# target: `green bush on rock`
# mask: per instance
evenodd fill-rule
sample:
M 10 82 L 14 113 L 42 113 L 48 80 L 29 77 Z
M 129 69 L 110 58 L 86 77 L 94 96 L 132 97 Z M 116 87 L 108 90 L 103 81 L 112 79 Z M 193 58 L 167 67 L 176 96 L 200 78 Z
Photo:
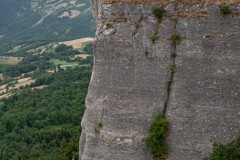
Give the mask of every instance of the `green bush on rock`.
M 159 39 L 158 33 L 157 32 L 153 34 L 152 34 L 150 38 L 151 42 L 154 43 Z
M 213 150 L 211 154 L 207 157 L 206 157 L 202 160 L 240 160 L 240 136 L 237 140 L 233 141 L 230 142 L 226 144 L 214 143 L 213 146 Z
M 178 32 L 174 31 L 171 36 L 170 40 L 174 46 L 175 45 L 181 44 L 180 43 L 182 39 L 179 33 Z
M 231 12 L 231 10 L 228 5 L 224 4 L 223 4 L 219 6 L 220 11 L 222 15 L 230 14 Z
M 152 123 L 149 129 L 149 134 L 147 138 L 145 140 L 144 138 L 144 143 L 147 148 L 152 154 L 155 158 L 160 160 L 163 157 L 168 153 L 168 149 L 167 145 L 165 141 L 165 137 L 167 130 L 168 120 L 164 118 L 162 112 L 158 113 L 156 117 Z
M 166 12 L 166 10 L 164 8 L 160 7 L 153 7 L 152 9 L 152 13 L 155 17 L 156 18 L 160 21 L 161 21 Z

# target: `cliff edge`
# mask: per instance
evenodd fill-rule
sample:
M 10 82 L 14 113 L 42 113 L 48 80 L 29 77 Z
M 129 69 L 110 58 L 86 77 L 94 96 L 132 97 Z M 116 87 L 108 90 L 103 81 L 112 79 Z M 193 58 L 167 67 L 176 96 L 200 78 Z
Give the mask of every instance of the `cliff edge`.
M 160 1 L 139 3 L 138 0 L 131 4 L 126 0 L 91 0 L 92 9 L 97 25 L 97 30 L 94 48 L 95 59 L 92 77 L 86 101 L 86 109 L 82 123 L 82 134 L 80 140 L 80 154 L 81 160 L 153 160 L 152 155 L 144 149 L 143 140 L 148 134 L 148 127 L 158 112 L 164 112 L 165 116 L 169 121 L 168 133 L 166 138 L 169 148 L 168 160 L 199 160 L 211 151 L 213 141 L 225 143 L 236 138 L 240 132 L 240 46 L 240 2 L 235 0 L 227 1 L 232 12 L 225 15 L 221 14 L 217 3 L 197 3 L 192 4 L 171 2 L 167 3 Z M 165 7 L 166 13 L 161 20 L 153 16 L 151 9 L 156 6 Z M 179 37 L 179 43 L 174 42 L 174 35 Z

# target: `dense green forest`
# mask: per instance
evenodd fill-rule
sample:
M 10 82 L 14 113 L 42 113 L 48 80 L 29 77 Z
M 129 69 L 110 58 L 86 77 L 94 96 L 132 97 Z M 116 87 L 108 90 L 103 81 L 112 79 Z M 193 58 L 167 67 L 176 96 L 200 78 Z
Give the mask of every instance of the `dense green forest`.
M 31 45 L 27 45 L 16 51 L 7 53 L 0 56 L 11 56 L 20 60 L 15 64 L 11 64 L 1 63 L 5 60 L 0 61 L 0 72 L 2 79 L 0 79 L 0 87 L 6 85 L 6 88 L 13 87 L 18 80 L 25 77 L 33 80 L 32 83 L 14 90 L 7 90 L 7 92 L 1 92 L 0 96 L 11 92 L 11 96 L 6 98 L 0 98 L 0 159 L 3 160 L 55 160 L 78 160 L 79 137 L 81 132 L 80 124 L 85 108 L 85 97 L 87 93 L 88 85 L 91 75 L 93 59 L 92 52 L 92 43 L 86 44 L 84 48 L 78 50 L 64 44 L 60 44 L 54 47 L 45 43 L 38 42 Z M 85 58 L 81 58 L 81 54 L 90 55 Z M 45 50 L 35 48 L 42 46 Z
M 91 73 L 91 67 L 78 67 L 74 68 L 69 68 L 65 70 L 61 70 L 53 74 L 40 77 L 37 81 L 30 86 L 26 87 L 18 93 L 6 99 L 1 99 L 0 104 L 0 160 L 6 160 L 13 159 L 20 160 L 32 159 L 45 160 L 65 160 L 78 159 L 78 138 L 81 131 L 80 124 L 83 114 L 85 106 L 84 107 L 84 102 Z M 32 86 L 36 87 L 40 85 L 48 85 L 42 89 L 31 89 Z
M 91 14 L 90 5 L 88 0 L 78 0 L 74 1 L 62 0 L 0 0 L 0 160 L 78 160 L 79 137 L 81 132 L 80 123 L 85 109 L 85 98 L 91 74 L 93 60 L 91 44 L 84 44 L 85 47 L 80 49 L 73 49 L 72 47 L 58 44 L 59 41 L 70 40 L 85 37 L 93 36 L 95 32 L 95 25 Z M 22 85 L 26 81 L 20 82 L 22 80 L 27 80 L 27 85 Z

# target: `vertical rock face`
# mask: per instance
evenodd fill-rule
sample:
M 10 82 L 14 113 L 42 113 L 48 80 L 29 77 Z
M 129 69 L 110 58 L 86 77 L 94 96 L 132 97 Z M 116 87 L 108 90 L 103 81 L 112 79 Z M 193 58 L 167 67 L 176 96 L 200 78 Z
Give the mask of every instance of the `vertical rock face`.
M 215 141 L 225 143 L 236 138 L 240 133 L 240 101 L 239 97 L 240 91 L 240 15 L 228 15 L 222 16 L 219 12 L 219 7 L 214 5 L 206 7 L 209 16 L 205 18 L 179 18 L 176 30 L 184 37 L 181 43 L 177 46 L 176 69 L 172 90 L 166 114 L 170 122 L 170 127 L 168 139 L 170 149 L 169 159 L 174 160 L 182 159 L 187 160 L 198 160 L 204 155 L 208 154 L 211 149 L 212 142 Z M 239 13 L 240 5 L 232 5 L 231 9 Z
M 211 141 L 226 142 L 235 138 L 240 132 L 240 102 L 239 98 L 240 90 L 240 41 L 240 17 L 237 13 L 224 16 L 220 15 L 218 5 L 195 5 L 189 6 L 169 4 L 165 6 L 167 13 L 160 23 L 151 13 L 152 4 L 140 4 L 122 3 L 104 4 L 99 0 L 92 0 L 92 8 L 97 26 L 96 40 L 94 45 L 95 59 L 93 73 L 86 102 L 86 109 L 82 123 L 82 134 L 80 140 L 80 152 L 81 160 L 152 160 L 152 156 L 145 150 L 142 141 L 148 134 L 148 128 L 157 113 L 166 109 L 165 115 L 170 122 L 167 140 L 169 147 L 168 160 L 198 160 L 211 151 Z M 169 40 L 173 32 L 178 32 L 182 38 L 181 43 L 175 48 Z M 174 60 L 177 66 L 173 75 L 169 67 L 174 61 L 169 57 L 174 50 L 178 55 Z M 239 12 L 240 4 L 235 4 L 230 7 L 235 12 Z M 152 43 L 151 38 L 157 32 L 158 37 L 156 41 Z M 169 81 L 173 79 L 169 89 Z

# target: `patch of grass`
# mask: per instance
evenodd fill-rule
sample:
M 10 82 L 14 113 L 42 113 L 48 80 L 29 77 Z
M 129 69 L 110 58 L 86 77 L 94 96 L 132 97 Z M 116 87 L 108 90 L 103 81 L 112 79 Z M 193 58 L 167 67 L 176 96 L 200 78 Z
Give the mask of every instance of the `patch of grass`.
M 168 153 L 168 149 L 167 145 L 165 141 L 165 137 L 167 130 L 168 120 L 164 118 L 162 112 L 158 113 L 156 117 L 152 123 L 149 129 L 149 134 L 147 138 L 145 140 L 144 138 L 144 143 L 147 148 L 152 154 L 155 157 L 153 158 L 159 159 L 163 157 Z
M 170 58 L 172 59 L 176 58 L 176 54 L 177 56 L 176 52 L 172 51 L 174 52 L 171 52 Z
M 90 67 L 92 65 L 90 64 L 82 64 L 78 66 L 82 67 Z
M 113 24 L 111 22 L 107 22 L 109 23 L 106 23 L 106 29 L 110 29 L 113 28 Z
M 103 127 L 103 123 L 99 122 L 97 126 L 97 127 L 94 128 L 95 133 L 98 134 L 100 133 L 100 131 Z
M 226 144 L 215 143 L 213 144 L 213 148 L 212 152 L 209 156 L 204 158 L 203 160 L 239 160 L 240 158 L 240 137 L 238 137 L 238 139 L 234 141 L 232 141 Z
M 175 31 L 175 33 L 174 31 L 170 39 L 170 41 L 173 42 L 171 43 L 175 45 L 180 44 L 180 43 L 182 39 L 179 33 Z
M 176 64 L 172 64 L 168 67 L 171 67 L 169 68 L 173 70 L 176 69 Z
M 222 15 L 230 14 L 231 12 L 231 10 L 227 4 L 223 4 L 219 6 L 220 12 Z
M 98 123 L 98 128 L 103 128 L 103 123 L 99 122 L 101 123 Z
M 158 33 L 157 32 L 153 34 L 150 38 L 151 42 L 154 43 L 159 39 Z
M 161 21 L 166 12 L 166 10 L 164 8 L 160 7 L 153 7 L 152 9 L 152 13 L 155 17 L 156 18 L 160 21 Z
M 99 134 L 100 133 L 100 129 L 96 127 L 95 126 L 94 130 L 96 134 Z

